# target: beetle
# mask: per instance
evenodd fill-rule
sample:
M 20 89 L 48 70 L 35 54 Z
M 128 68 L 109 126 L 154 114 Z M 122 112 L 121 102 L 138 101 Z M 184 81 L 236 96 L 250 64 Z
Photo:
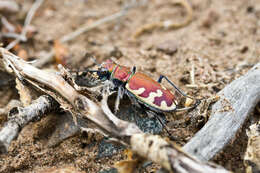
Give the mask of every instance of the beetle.
M 108 88 L 113 91 L 118 91 L 115 106 L 115 113 L 118 109 L 120 100 L 126 93 L 133 103 L 133 104 L 139 106 L 139 107 L 144 106 L 147 113 L 155 116 L 165 128 L 168 134 L 169 133 L 166 127 L 157 115 L 155 114 L 169 112 L 190 110 L 196 107 L 200 103 L 200 99 L 195 99 L 189 96 L 183 92 L 171 81 L 165 76 L 161 75 L 160 76 L 157 81 L 153 79 L 147 75 L 141 72 L 136 72 L 136 67 L 130 68 L 116 63 L 110 59 L 97 66 L 99 66 L 98 70 L 87 70 L 90 72 L 96 72 L 99 80 L 109 82 Z M 164 79 L 180 94 L 185 97 L 195 100 L 195 102 L 192 106 L 184 108 L 180 108 L 175 94 L 174 94 L 168 89 L 164 87 L 161 82 Z

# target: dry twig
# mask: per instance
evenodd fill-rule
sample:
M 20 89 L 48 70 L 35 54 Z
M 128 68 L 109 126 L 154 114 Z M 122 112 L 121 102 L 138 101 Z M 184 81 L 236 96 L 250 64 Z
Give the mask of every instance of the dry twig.
M 26 35 L 27 33 L 28 27 L 30 24 L 35 13 L 39 7 L 40 7 L 44 0 L 36 0 L 27 14 L 24 24 L 22 31 L 19 37 L 18 38 L 7 45 L 6 48 L 8 50 L 12 49 L 13 47 L 21 41 L 27 41 Z
M 4 153 L 8 151 L 8 148 L 10 144 L 18 135 L 21 129 L 30 122 L 39 119 L 43 116 L 48 112 L 56 108 L 58 104 L 50 97 L 48 96 L 41 96 L 32 104 L 24 108 L 18 107 L 12 110 L 9 115 L 9 119 L 8 121 L 1 130 L 0 133 L 0 153 Z
M 3 16 L 1 16 L 1 22 L 4 26 L 9 32 L 15 32 L 15 27 Z
M 206 173 L 215 172 L 227 172 L 226 170 L 218 166 L 201 162 L 182 152 L 181 149 L 158 136 L 144 134 L 134 123 L 130 123 L 119 119 L 111 112 L 107 105 L 107 100 L 108 95 L 105 94 L 103 99 L 101 105 L 92 101 L 86 97 L 80 94 L 72 87 L 60 76 L 56 73 L 52 73 L 40 70 L 27 63 L 20 58 L 1 48 L 0 51 L 4 62 L 8 70 L 14 72 L 17 77 L 27 82 L 33 86 L 52 96 L 63 107 L 74 113 L 74 114 L 88 121 L 88 125 L 94 123 L 92 128 L 97 128 L 105 134 L 115 138 L 117 141 L 130 146 L 134 152 L 141 156 L 160 164 L 166 169 L 171 172 L 208 172 Z
M 211 159 L 217 154 L 228 144 L 234 140 L 236 135 L 256 105 L 260 100 L 260 63 L 257 63 L 248 73 L 232 82 L 217 94 L 221 98 L 213 106 L 211 115 L 209 120 L 203 128 L 184 146 L 184 150 L 188 153 L 191 153 L 199 159 L 205 161 L 207 161 Z
M 145 32 L 148 32 L 156 28 L 176 29 L 186 26 L 192 21 L 193 11 L 191 5 L 186 1 L 188 0 L 175 0 L 175 1 L 171 3 L 175 4 L 180 5 L 184 7 L 185 8 L 187 12 L 187 16 L 183 23 L 175 23 L 169 20 L 164 21 L 160 22 L 156 22 L 148 24 L 145 25 L 138 29 L 137 30 L 133 35 L 134 40 L 135 39 L 141 35 Z

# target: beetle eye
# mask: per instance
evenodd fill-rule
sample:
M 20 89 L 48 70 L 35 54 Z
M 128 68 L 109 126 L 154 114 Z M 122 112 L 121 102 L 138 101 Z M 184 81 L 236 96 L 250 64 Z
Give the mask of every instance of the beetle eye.
M 100 79 L 104 79 L 105 80 L 106 79 L 108 74 L 108 70 L 107 69 L 102 67 L 103 68 L 99 68 L 97 73 Z
M 107 73 L 109 71 L 107 69 L 103 68 L 101 68 L 100 71 L 101 74 L 103 75 Z

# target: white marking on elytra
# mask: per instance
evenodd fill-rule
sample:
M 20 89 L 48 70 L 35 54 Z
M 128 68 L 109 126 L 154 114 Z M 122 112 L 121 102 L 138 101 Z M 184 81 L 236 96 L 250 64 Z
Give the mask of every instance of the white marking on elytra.
M 146 103 L 158 109 L 162 110 L 171 111 L 169 110 L 173 110 L 177 107 L 176 106 L 173 101 L 172 106 L 168 106 L 165 100 L 164 99 L 161 103 L 161 105 L 157 105 L 153 103 L 155 99 L 155 97 L 159 97 L 163 96 L 163 92 L 159 89 L 156 90 L 156 92 L 150 92 L 148 97 L 147 98 L 139 96 L 140 95 L 145 91 L 145 88 L 139 88 L 138 90 L 134 90 L 130 88 L 128 84 L 126 86 L 127 90 L 128 90 L 132 93 L 139 99 L 145 103 Z
M 137 90 L 131 90 L 135 95 L 139 95 L 143 93 L 145 90 L 145 88 L 140 88 Z M 127 85 L 128 87 L 128 84 Z
M 162 100 L 160 107 L 163 109 L 168 109 L 169 107 L 166 102 L 165 99 L 163 102 Z M 174 107 L 175 107 L 175 106 L 174 105 Z
M 156 92 L 150 92 L 148 97 L 145 99 L 147 99 L 153 102 L 155 98 L 156 97 L 160 97 L 164 94 L 163 93 L 161 90 L 157 89 Z

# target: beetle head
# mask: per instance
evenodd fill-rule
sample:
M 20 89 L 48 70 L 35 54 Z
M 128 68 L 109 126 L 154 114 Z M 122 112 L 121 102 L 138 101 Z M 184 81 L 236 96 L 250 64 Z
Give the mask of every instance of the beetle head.
M 97 74 L 100 80 L 104 81 L 109 79 L 111 74 L 106 68 L 102 67 L 100 67 L 97 72 Z
M 107 60 L 100 65 L 99 66 L 97 74 L 98 74 L 99 78 L 99 79 L 104 81 L 109 79 L 113 70 L 116 65 L 112 60 L 109 59 Z
M 101 64 L 101 68 L 104 68 L 107 69 L 111 74 L 113 70 L 117 64 L 113 61 L 110 59 L 106 60 L 105 62 Z

